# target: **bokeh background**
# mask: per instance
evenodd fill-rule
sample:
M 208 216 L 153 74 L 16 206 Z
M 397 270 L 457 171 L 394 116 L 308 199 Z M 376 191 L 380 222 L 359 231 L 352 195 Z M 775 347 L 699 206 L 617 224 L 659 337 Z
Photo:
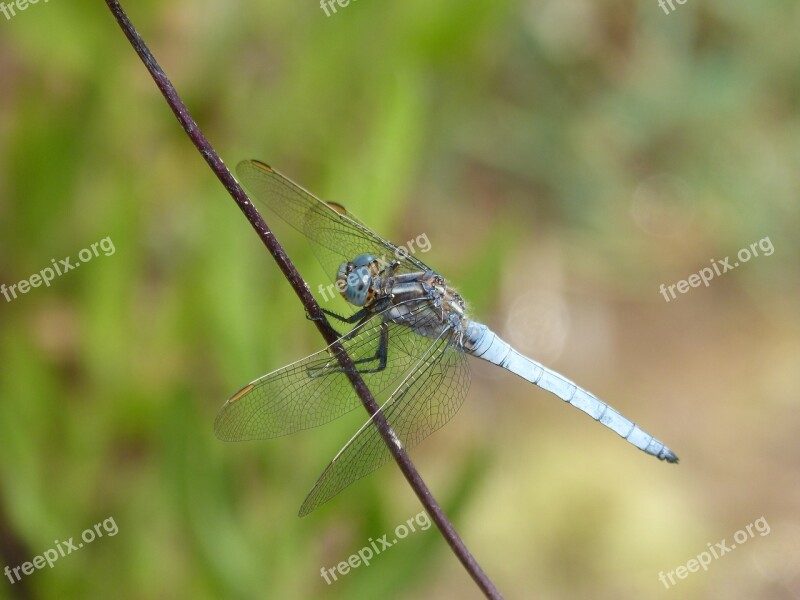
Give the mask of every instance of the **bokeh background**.
M 473 360 L 470 398 L 452 422 L 411 453 L 478 560 L 508 598 L 678 598 L 779 599 L 800 597 L 800 533 L 798 195 L 800 188 L 800 51 L 797 3 L 689 0 L 668 15 L 655 1 L 591 0 L 356 1 L 328 17 L 314 1 L 160 1 L 144 0 L 125 7 L 227 163 L 260 157 L 327 199 L 342 202 L 365 223 L 399 243 L 425 232 L 433 247 L 421 258 L 448 277 L 470 302 L 471 312 L 524 351 L 588 388 L 670 445 L 682 458 L 679 466 L 659 463 L 548 394 L 510 375 Z M 117 249 L 9 303 L 0 296 L 0 567 L 14 567 L 111 516 L 119 529 L 16 584 L 0 578 L 0 598 L 478 598 L 479 593 L 434 528 L 415 534 L 330 586 L 319 574 L 419 512 L 420 506 L 393 464 L 360 481 L 307 518 L 296 518 L 300 503 L 322 469 L 365 417 L 359 410 L 323 428 L 272 441 L 226 444 L 213 437 L 213 417 L 229 394 L 256 377 L 321 348 L 322 340 L 250 227 L 185 137 L 103 3 L 50 2 L 0 20 L 0 282 L 10 285 L 109 236 Z M 775 250 L 667 303 L 658 291 L 767 236 Z M 771 533 L 757 537 L 667 590 L 658 579 L 763 516 Z M 325 280 L 303 238 L 265 214 L 314 290 Z

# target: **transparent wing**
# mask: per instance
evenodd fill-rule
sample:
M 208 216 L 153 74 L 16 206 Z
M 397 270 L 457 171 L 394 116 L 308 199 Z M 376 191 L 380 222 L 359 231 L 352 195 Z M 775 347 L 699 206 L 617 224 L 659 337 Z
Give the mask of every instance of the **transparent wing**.
M 405 449 L 410 449 L 449 421 L 461 406 L 467 394 L 470 380 L 469 370 L 465 355 L 457 344 L 452 331 L 447 331 L 435 340 L 428 340 L 428 345 L 410 372 L 381 408 Z M 343 448 L 321 475 L 301 506 L 299 513 L 301 517 L 307 515 L 353 482 L 367 475 L 387 462 L 392 456 L 371 418 Z
M 400 262 L 397 274 L 430 270 L 427 266 L 415 257 L 398 249 L 396 245 L 380 237 L 347 212 L 343 207 L 335 203 L 326 203 L 266 164 L 255 160 L 246 160 L 237 165 L 237 175 L 259 205 L 268 208 L 307 237 L 315 254 L 329 278 L 335 281 L 339 266 L 360 254 L 368 253 L 386 263 L 396 260 Z
M 328 347 L 301 360 L 265 375 L 249 384 L 231 396 L 223 406 L 215 421 L 215 433 L 221 439 L 227 441 L 274 438 L 324 424 L 341 416 L 361 404 L 332 350 Z M 423 324 L 432 318 L 427 300 L 415 300 L 407 303 L 410 309 L 400 322 L 386 319 L 387 312 L 376 314 L 372 319 L 356 327 L 340 340 L 373 394 L 396 387 L 418 360 L 430 341 L 411 330 L 411 326 Z M 386 339 L 386 365 L 381 370 L 378 354 L 382 338 Z

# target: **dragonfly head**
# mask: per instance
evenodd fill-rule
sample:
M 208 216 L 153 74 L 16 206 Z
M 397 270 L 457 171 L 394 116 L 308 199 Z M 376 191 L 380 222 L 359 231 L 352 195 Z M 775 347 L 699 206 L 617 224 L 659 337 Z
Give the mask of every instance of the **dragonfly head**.
M 352 261 L 342 264 L 338 269 L 336 286 L 346 300 L 350 303 L 357 306 L 365 306 L 374 298 L 373 281 L 373 276 L 379 272 L 379 264 L 376 258 L 370 254 L 362 254 L 355 257 Z

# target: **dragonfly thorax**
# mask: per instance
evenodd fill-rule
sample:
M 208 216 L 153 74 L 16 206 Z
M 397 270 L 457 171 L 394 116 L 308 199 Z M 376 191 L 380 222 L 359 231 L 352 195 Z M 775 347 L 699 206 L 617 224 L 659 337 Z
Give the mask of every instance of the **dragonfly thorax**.
M 357 256 L 351 261 L 340 265 L 337 275 L 336 286 L 346 301 L 357 306 L 365 306 L 373 300 L 375 294 L 373 280 L 380 272 L 380 266 L 378 261 L 372 254 L 362 254 Z

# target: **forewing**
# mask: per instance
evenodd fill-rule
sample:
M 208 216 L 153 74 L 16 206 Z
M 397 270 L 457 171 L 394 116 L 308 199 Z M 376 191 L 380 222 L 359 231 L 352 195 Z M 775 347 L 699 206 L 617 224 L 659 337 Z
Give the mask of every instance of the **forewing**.
M 437 339 L 428 341 L 427 348 L 419 355 L 415 366 L 382 407 L 382 411 L 405 448 L 410 449 L 450 420 L 462 404 L 467 394 L 470 380 L 468 365 L 464 354 L 455 342 L 452 331 L 448 331 Z M 387 462 L 391 455 L 374 422 L 370 418 L 333 460 L 321 475 L 301 506 L 299 514 L 304 517 L 356 480 L 370 473 Z
M 396 260 L 400 263 L 396 273 L 427 271 L 428 267 L 418 259 L 404 252 L 391 242 L 380 237 L 347 212 L 342 206 L 335 203 L 326 203 L 266 164 L 255 160 L 245 160 L 236 167 L 237 175 L 259 205 L 265 206 L 307 237 L 315 254 L 329 278 L 335 281 L 339 266 L 360 254 L 368 253 L 386 263 Z

